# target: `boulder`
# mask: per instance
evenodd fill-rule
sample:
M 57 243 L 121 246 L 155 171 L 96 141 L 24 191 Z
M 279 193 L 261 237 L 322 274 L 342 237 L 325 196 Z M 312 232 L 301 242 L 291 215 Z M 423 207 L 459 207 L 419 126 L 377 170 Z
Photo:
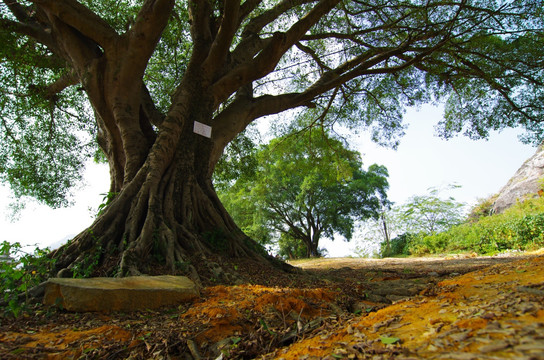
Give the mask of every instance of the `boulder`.
M 534 196 L 539 196 L 539 192 L 542 193 L 542 185 L 541 180 L 544 175 L 544 145 L 540 145 L 534 155 L 525 162 L 503 188 L 499 192 L 493 206 L 493 213 L 500 213 L 514 204 L 518 201 L 523 201 L 529 197 Z
M 121 278 L 91 278 L 85 279 L 63 278 L 52 278 L 45 284 L 44 304 L 61 306 L 68 311 L 82 312 L 93 311 L 101 312 L 142 310 L 153 309 L 169 305 L 175 305 L 192 300 L 199 297 L 198 287 L 188 277 L 164 275 L 166 276 L 137 276 Z

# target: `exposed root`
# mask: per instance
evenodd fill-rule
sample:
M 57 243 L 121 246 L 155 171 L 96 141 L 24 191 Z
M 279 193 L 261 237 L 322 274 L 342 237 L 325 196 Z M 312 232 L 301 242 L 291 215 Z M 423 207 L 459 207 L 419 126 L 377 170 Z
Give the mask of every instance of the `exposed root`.
M 186 275 L 198 283 L 207 283 L 212 277 L 216 282 L 233 284 L 239 281 L 235 273 L 221 267 L 216 260 L 212 262 L 207 258 L 230 259 L 251 259 L 265 266 L 276 265 L 288 270 L 286 265 L 270 257 L 263 248 L 243 233 L 236 225 L 219 200 L 210 180 L 199 181 L 177 162 L 167 168 L 162 176 L 147 173 L 144 166 L 131 183 L 126 186 L 105 209 L 92 226 L 75 237 L 73 241 L 54 252 L 52 256 L 57 260 L 56 277 L 122 276 L 172 274 Z

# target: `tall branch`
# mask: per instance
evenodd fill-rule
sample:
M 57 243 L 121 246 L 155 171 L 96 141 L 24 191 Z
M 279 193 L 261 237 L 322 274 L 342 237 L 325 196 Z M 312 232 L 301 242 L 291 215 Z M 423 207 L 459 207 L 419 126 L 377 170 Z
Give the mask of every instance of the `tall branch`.
M 220 27 L 217 35 L 215 38 L 210 50 L 209 54 L 203 65 L 204 71 L 213 76 L 213 75 L 224 63 L 229 51 L 229 49 L 238 26 L 238 15 L 240 8 L 240 0 L 225 0 L 225 7 Z
M 91 39 L 103 48 L 107 48 L 113 45 L 112 40 L 117 37 L 117 33 L 106 21 L 76 0 L 29 0 L 37 5 L 47 10 L 48 13 L 58 18 L 64 23 L 72 27 L 83 34 L 87 38 Z
M 235 91 L 242 86 L 250 83 L 255 80 L 265 76 L 273 70 L 283 55 L 313 26 L 326 14 L 337 5 L 340 0 L 322 0 L 316 6 L 284 33 L 275 33 L 271 39 L 270 43 L 250 62 L 240 65 L 228 73 L 214 84 L 213 89 L 216 104 L 219 104 L 225 100 Z
M 124 74 L 129 78 L 133 79 L 142 77 L 148 62 L 160 38 L 162 33 L 168 22 L 175 2 L 174 0 L 147 0 L 142 6 L 135 20 L 134 24 L 127 33 L 129 41 L 127 52 L 124 58 L 131 61 L 124 63 Z

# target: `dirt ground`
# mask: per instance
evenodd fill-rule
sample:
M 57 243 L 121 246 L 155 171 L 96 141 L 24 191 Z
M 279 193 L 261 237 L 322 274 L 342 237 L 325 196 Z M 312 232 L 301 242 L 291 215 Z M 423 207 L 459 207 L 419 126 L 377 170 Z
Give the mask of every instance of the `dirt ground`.
M 38 305 L 18 320 L 8 316 L 0 317 L 0 359 L 315 359 L 544 359 L 544 251 L 531 254 L 513 254 L 508 256 L 480 257 L 469 255 L 441 258 L 373 259 L 343 258 L 293 262 L 302 272 L 291 274 L 271 271 L 250 263 L 221 264 L 222 268 L 234 267 L 247 282 L 231 286 L 207 284 L 200 299 L 193 303 L 159 310 L 127 313 L 70 313 Z

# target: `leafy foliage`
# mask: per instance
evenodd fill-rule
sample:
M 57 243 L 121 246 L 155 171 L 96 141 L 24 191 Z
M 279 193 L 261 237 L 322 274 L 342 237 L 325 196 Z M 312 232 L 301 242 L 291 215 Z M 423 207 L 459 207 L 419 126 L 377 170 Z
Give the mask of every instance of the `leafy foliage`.
M 410 255 L 410 251 L 409 244 L 413 243 L 413 239 L 416 235 L 408 233 L 404 233 L 397 236 L 391 240 L 388 247 L 386 242 L 382 242 L 380 245 L 380 250 L 379 255 L 383 258 L 387 257 L 400 256 L 405 256 Z
M 298 257 L 305 252 L 305 256 L 319 256 L 318 243 L 321 236 L 333 238 L 336 233 L 348 240 L 351 239 L 355 220 L 377 216 L 382 200 L 386 199 L 387 181 L 387 171 L 383 166 L 373 165 L 366 171 L 362 170 L 359 154 L 344 147 L 340 141 L 331 137 L 321 128 L 314 128 L 309 131 L 300 133 L 296 132 L 275 139 L 255 153 L 256 165 L 253 175 L 239 177 L 234 183 L 232 187 L 221 192 L 222 201 L 240 226 L 261 242 L 269 242 L 274 238 L 280 246 L 280 252 L 285 255 Z
M 3 301 L 6 305 L 4 311 L 12 314 L 13 316 L 18 317 L 28 304 L 28 290 L 46 280 L 55 261 L 47 257 L 48 249 L 42 249 L 36 248 L 31 254 L 24 251 L 20 243 L 10 243 L 5 241 L 0 244 L 0 254 L 5 257 L 3 261 L 0 261 L 0 289 L 3 295 Z M 25 294 L 25 301 L 19 301 L 19 294 Z
M 402 219 L 408 232 L 424 232 L 431 234 L 444 231 L 462 222 L 464 218 L 463 209 L 464 205 L 455 201 L 454 197 L 449 197 L 445 199 L 440 198 L 439 194 L 442 190 L 433 187 L 428 195 L 417 195 L 412 197 L 401 207 Z M 454 185 L 449 188 L 459 188 Z
M 53 207 L 68 205 L 69 190 L 81 180 L 81 170 L 91 151 L 90 138 L 94 131 L 88 106 L 81 91 L 75 88 L 70 88 L 55 94 L 48 92 L 47 86 L 65 73 L 61 65 L 44 46 L 31 39 L 23 39 L 8 31 L 0 31 L 0 84 L 0 143 L 0 182 L 9 183 L 16 199 L 22 200 L 27 196 Z M 0 9 L 1 17 L 7 16 L 5 9 Z
M 475 252 L 479 254 L 494 254 L 510 250 L 533 250 L 544 246 L 544 198 L 533 198 L 516 204 L 502 213 L 480 218 L 477 222 L 469 222 L 453 227 L 447 231 L 431 235 L 423 233 L 410 236 L 406 249 L 408 253 L 415 255 L 449 253 Z
M 539 143 L 543 135 L 544 61 L 541 55 L 543 22 L 542 0 L 483 1 L 475 0 L 458 2 L 428 1 L 245 1 L 237 11 L 231 11 L 232 2 L 202 1 L 202 7 L 191 1 L 180 1 L 167 8 L 170 13 L 150 53 L 145 55 L 145 70 L 141 75 L 142 85 L 149 93 L 155 109 L 166 114 L 173 104 L 172 99 L 183 83 L 196 48 L 201 52 L 210 50 L 215 43 L 228 50 L 220 71 L 210 77 L 216 82 L 229 76 L 241 66 L 257 70 L 262 53 L 273 53 L 259 72 L 246 76 L 224 96 L 220 96 L 212 120 L 222 120 L 221 114 L 234 110 L 245 94 L 259 110 L 239 116 L 238 132 L 256 118 L 304 106 L 299 115 L 328 128 L 340 123 L 354 130 L 369 130 L 375 142 L 395 147 L 404 131 L 402 120 L 405 107 L 432 101 L 446 101 L 445 119 L 439 124 L 439 131 L 446 138 L 462 133 L 474 138 L 486 137 L 490 130 L 518 126 L 528 130 L 524 140 Z M 0 110 L 0 181 L 9 184 L 17 198 L 32 197 L 51 206 L 68 204 L 69 189 L 79 182 L 85 161 L 98 148 L 93 138 L 108 131 L 95 114 L 100 106 L 98 99 L 88 103 L 90 73 L 94 62 L 115 58 L 118 47 L 108 42 L 132 37 L 138 21 L 153 19 L 148 1 L 111 0 L 99 1 L 84 0 L 58 4 L 59 14 L 52 15 L 57 7 L 49 3 L 12 0 L 0 3 Z M 227 14 L 236 16 L 231 36 L 216 37 L 223 23 L 231 20 Z M 93 48 L 93 58 L 85 57 L 85 64 L 79 63 L 73 54 Z M 110 33 L 106 37 L 97 35 L 99 29 L 85 25 L 99 20 Z M 66 41 L 67 27 L 77 32 L 79 42 Z M 258 108 L 272 96 L 276 97 L 279 106 Z M 62 10 L 64 6 L 80 10 L 77 19 Z M 275 53 L 271 49 L 283 36 L 285 47 Z M 202 11 L 207 21 L 198 22 L 192 17 Z M 157 133 L 160 127 L 151 121 L 148 127 Z M 133 123 L 142 125 L 147 119 L 133 118 Z M 60 23 L 53 27 L 51 17 Z M 124 64 L 131 66 L 132 58 Z
M 258 150 L 254 141 L 260 143 L 260 135 L 258 131 L 251 126 L 241 133 L 234 139 L 229 144 L 223 155 L 219 160 L 215 168 L 214 177 L 214 183 L 215 187 L 223 191 L 227 190 L 230 187 L 239 179 L 249 179 L 254 176 L 257 166 L 257 154 Z

